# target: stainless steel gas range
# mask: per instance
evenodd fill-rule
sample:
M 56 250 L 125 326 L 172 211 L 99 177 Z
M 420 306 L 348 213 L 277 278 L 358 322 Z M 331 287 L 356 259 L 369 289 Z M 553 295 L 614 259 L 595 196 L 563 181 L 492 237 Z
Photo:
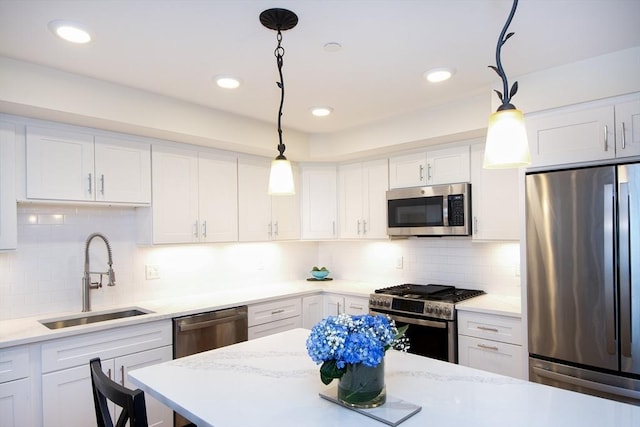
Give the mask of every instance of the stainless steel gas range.
M 441 360 L 457 363 L 457 320 L 455 304 L 468 299 L 484 294 L 481 290 L 460 289 L 453 286 L 430 284 L 426 285 L 414 284 L 404 284 L 376 290 L 369 298 L 369 309 L 370 315 L 380 313 L 389 315 L 395 321 L 397 326 L 409 325 L 407 332 L 410 344 L 409 352 Z

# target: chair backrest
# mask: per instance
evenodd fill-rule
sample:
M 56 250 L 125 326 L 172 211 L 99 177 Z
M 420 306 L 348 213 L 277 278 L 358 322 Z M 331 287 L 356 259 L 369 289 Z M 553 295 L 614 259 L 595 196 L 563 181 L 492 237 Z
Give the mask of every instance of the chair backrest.
M 130 427 L 148 427 L 144 394 L 143 390 L 129 390 L 111 379 L 101 370 L 101 362 L 99 358 L 95 358 L 90 361 L 90 366 L 94 401 L 98 427 L 114 427 L 108 408 L 108 401 L 113 402 L 123 410 L 115 423 L 115 427 L 124 427 L 128 420 Z

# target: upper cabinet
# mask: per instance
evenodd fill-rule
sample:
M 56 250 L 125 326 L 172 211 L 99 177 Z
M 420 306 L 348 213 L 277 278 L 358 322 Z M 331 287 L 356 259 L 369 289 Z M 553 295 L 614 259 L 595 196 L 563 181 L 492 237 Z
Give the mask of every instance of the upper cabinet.
M 330 239 L 337 238 L 337 171 L 334 165 L 303 165 L 301 171 L 302 217 L 302 239 Z
M 296 194 L 288 196 L 269 196 L 268 191 L 268 185 L 270 169 L 270 161 L 264 159 L 240 158 L 238 162 L 238 173 L 239 241 L 248 241 L 291 240 L 300 238 L 300 191 L 298 179 L 297 167 L 294 166 L 294 179 Z
M 472 188 L 473 240 L 481 241 L 486 240 L 519 240 L 519 211 L 518 207 L 519 193 L 519 169 L 483 169 L 484 153 L 484 144 L 471 145 L 471 176 Z
M 16 133 L 14 124 L 4 122 L 0 122 L 0 250 L 17 249 L 17 211 L 15 181 L 15 137 Z
M 113 137 L 94 136 L 90 134 L 62 129 L 47 128 L 28 125 L 26 129 L 26 199 L 145 204 L 151 203 L 151 167 L 150 144 Z
M 618 102 L 612 101 L 582 104 L 531 115 L 526 118 L 527 133 L 531 151 L 532 166 L 543 166 L 603 160 L 640 155 L 640 99 L 626 99 Z
M 374 239 L 387 237 L 387 216 L 386 193 L 388 189 L 388 163 L 386 159 L 345 165 L 340 166 L 338 171 L 339 183 L 339 188 L 340 238 L 359 238 Z
M 140 229 L 145 230 L 151 223 L 152 237 L 141 237 L 142 241 L 155 244 L 236 241 L 238 233 L 237 216 L 237 161 L 235 156 L 230 154 L 206 151 L 196 151 L 177 147 L 153 146 L 153 208 L 138 211 L 144 221 Z
M 389 160 L 389 188 L 399 188 L 465 182 L 470 182 L 470 159 L 469 146 L 461 146 L 392 157 Z

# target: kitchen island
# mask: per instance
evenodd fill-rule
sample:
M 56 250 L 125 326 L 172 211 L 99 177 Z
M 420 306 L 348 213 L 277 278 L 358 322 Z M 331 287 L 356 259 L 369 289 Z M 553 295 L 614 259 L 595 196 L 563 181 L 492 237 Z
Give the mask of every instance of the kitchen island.
M 305 343 L 309 330 L 296 329 L 278 334 L 131 371 L 128 378 L 144 391 L 201 426 L 231 427 L 270 426 L 344 426 L 381 427 L 385 424 L 321 398 L 318 394 L 335 387 L 335 382 L 327 387 L 319 379 L 319 368 L 307 355 Z M 406 427 L 433 425 L 505 427 L 524 426 L 632 427 L 640 425 L 640 407 L 630 405 L 515 379 L 411 354 L 389 351 L 385 360 L 387 395 L 422 406 L 422 410 L 399 425 Z

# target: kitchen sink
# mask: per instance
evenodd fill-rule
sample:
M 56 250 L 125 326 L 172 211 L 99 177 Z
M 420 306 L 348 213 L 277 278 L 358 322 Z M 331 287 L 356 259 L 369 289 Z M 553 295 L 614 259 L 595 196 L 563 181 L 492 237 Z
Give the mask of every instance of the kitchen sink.
M 135 307 L 113 311 L 95 312 L 84 313 L 78 316 L 67 316 L 60 318 L 39 320 L 40 323 L 50 329 L 59 329 L 74 326 L 89 324 L 111 320 L 131 317 L 153 313 L 153 312 Z

